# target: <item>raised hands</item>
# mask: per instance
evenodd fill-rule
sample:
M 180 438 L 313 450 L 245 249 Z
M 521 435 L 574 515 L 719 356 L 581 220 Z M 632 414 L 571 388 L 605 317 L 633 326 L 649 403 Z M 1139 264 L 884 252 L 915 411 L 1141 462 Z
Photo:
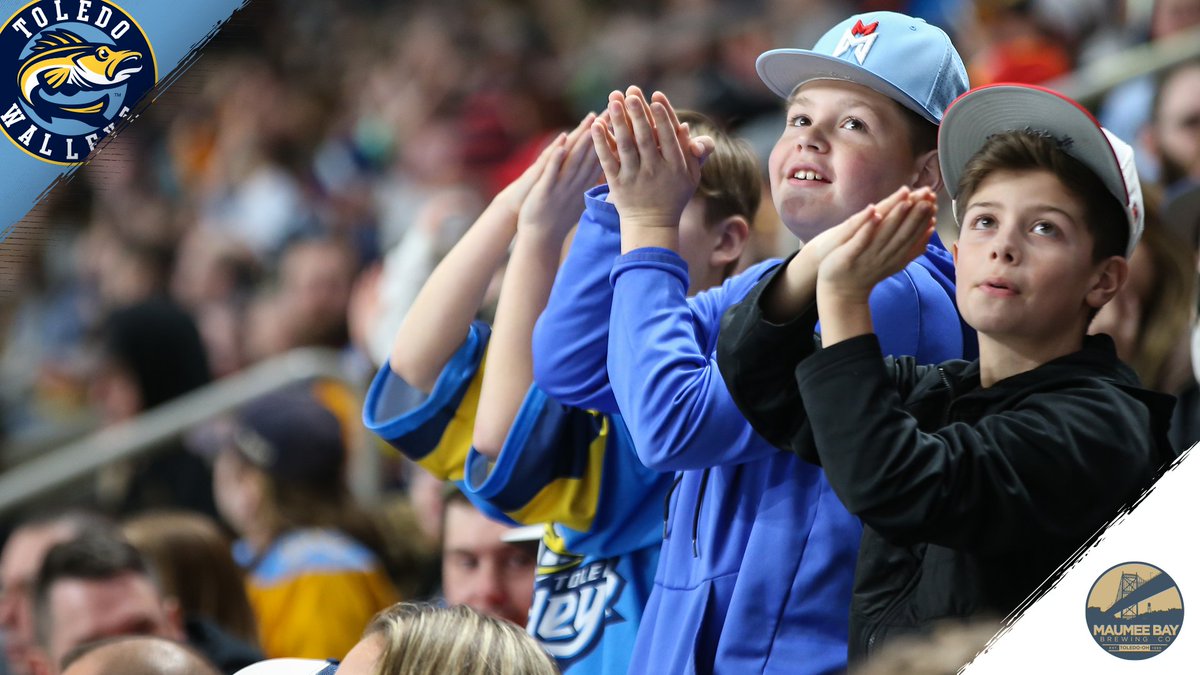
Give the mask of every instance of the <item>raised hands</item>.
M 841 224 L 814 239 L 820 259 L 818 274 L 818 288 L 824 285 L 837 292 L 865 298 L 879 282 L 899 272 L 923 251 L 933 233 L 936 222 L 936 195 L 928 188 L 913 189 L 902 187 L 879 204 L 870 205 Z
M 530 171 L 536 170 L 519 210 L 518 231 L 520 236 L 532 236 L 545 235 L 556 240 L 560 244 L 570 229 L 578 222 L 584 207 L 584 192 L 596 183 L 600 176 L 600 166 L 587 133 L 597 116 L 589 113 L 573 131 L 559 135 L 546 150 Z M 526 180 L 524 175 L 518 182 Z
M 666 96 L 657 91 L 648 102 L 638 87 L 631 87 L 624 93 L 615 91 L 610 96 L 607 110 L 608 124 L 601 120 L 591 125 L 592 142 L 610 189 L 610 198 L 621 216 L 623 251 L 643 245 L 668 245 L 677 239 L 677 230 L 681 214 L 699 184 L 701 164 L 714 147 L 709 137 L 692 138 L 686 124 L 681 124 Z M 647 229 L 668 229 L 667 236 L 644 239 L 640 236 Z
M 904 186 L 882 202 L 868 207 L 814 239 L 809 245 L 817 245 L 812 255 L 820 258 L 816 282 L 816 297 L 822 325 L 822 341 L 826 347 L 873 331 L 869 302 L 870 293 L 878 283 L 900 271 L 924 250 L 935 228 L 936 197 L 927 187 L 914 190 Z

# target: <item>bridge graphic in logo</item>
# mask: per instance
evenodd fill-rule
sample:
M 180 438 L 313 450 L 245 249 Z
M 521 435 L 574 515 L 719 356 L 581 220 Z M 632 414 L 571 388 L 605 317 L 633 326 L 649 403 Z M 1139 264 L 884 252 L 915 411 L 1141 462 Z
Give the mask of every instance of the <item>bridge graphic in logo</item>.
M 1114 566 L 1101 575 L 1093 585 L 1087 599 L 1086 616 L 1089 633 L 1101 648 L 1116 657 L 1128 660 L 1140 660 L 1153 657 L 1168 648 L 1178 637 L 1183 621 L 1183 600 L 1178 586 L 1170 576 L 1154 565 L 1140 562 L 1128 562 Z
M 29 155 L 46 162 L 67 165 L 82 162 L 98 143 L 130 115 L 132 107 L 157 83 L 157 65 L 150 41 L 134 19 L 117 5 L 106 0 L 35 0 L 16 11 L 0 28 L 0 81 L 8 84 L 0 88 L 0 127 L 12 143 Z

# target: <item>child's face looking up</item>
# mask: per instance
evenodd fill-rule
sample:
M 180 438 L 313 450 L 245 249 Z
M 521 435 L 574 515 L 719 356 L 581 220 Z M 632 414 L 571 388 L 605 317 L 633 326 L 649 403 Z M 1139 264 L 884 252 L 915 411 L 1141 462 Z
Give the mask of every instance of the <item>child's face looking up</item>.
M 1099 278 L 1099 265 L 1093 262 L 1094 239 L 1086 225 L 1084 202 L 1064 186 L 1054 173 L 1045 170 L 1025 171 L 998 171 L 986 177 L 965 204 L 959 204 L 960 235 L 954 247 L 958 306 L 966 322 L 987 336 L 1034 344 L 1053 340 L 1070 330 L 1082 336 L 1089 308 L 1099 298 L 1092 290 Z
M 813 80 L 800 86 L 789 101 L 785 128 L 770 157 L 769 167 L 772 196 L 783 223 L 796 236 L 806 241 L 842 221 L 871 202 L 881 200 L 902 185 L 913 183 L 918 173 L 909 138 L 909 130 L 901 107 L 889 98 L 864 86 L 840 80 Z

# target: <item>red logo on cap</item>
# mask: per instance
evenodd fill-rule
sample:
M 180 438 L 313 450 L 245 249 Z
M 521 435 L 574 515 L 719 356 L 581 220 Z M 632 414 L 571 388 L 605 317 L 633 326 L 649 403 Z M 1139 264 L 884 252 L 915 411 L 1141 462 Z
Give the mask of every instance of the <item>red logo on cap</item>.
M 856 36 L 863 36 L 872 34 L 878 26 L 878 21 L 872 23 L 866 26 L 865 27 L 859 19 L 851 30 L 851 33 Z

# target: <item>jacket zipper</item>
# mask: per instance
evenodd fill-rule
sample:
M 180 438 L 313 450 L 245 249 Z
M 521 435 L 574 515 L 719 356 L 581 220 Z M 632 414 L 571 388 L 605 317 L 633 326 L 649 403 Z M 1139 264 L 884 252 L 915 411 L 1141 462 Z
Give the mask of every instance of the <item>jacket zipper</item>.
M 950 409 L 954 400 L 954 390 L 947 374 L 942 366 L 937 366 L 938 371 L 942 382 L 948 390 L 948 394 L 945 405 L 943 407 L 941 422 L 939 426 L 945 426 L 949 423 Z
M 873 624 L 869 633 L 866 648 L 866 656 L 870 655 L 873 649 L 877 636 L 880 627 L 887 623 L 892 616 L 899 608 L 904 600 L 914 591 L 915 585 L 919 582 L 921 575 L 921 570 L 918 568 L 915 572 L 902 591 L 897 597 L 884 611 L 878 620 Z
M 913 585 L 919 577 L 919 569 L 918 573 L 900 595 L 884 612 L 879 621 L 875 623 L 868 636 L 866 651 L 868 656 L 874 648 L 879 627 L 885 623 L 897 609 L 902 601 L 912 589 Z M 948 390 L 948 395 L 942 413 L 941 427 L 949 424 L 950 411 L 954 398 L 954 390 L 949 378 L 943 367 L 937 366 L 938 372 L 942 382 Z

